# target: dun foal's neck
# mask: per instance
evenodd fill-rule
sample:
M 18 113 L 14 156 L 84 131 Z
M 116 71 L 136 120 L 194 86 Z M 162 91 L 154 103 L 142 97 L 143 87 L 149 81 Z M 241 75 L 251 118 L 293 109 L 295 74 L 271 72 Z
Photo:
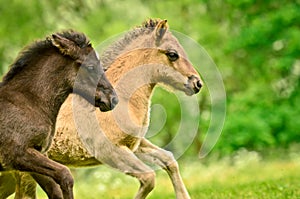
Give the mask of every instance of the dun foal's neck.
M 148 126 L 148 115 L 150 103 L 151 96 L 155 85 L 145 79 L 151 79 L 152 74 L 143 69 L 148 64 L 147 56 L 147 52 L 142 52 L 139 50 L 122 54 L 118 59 L 113 62 L 106 72 L 108 78 L 112 84 L 115 88 L 120 101 L 119 103 L 122 104 L 122 102 L 126 104 L 128 103 L 128 107 L 132 118 L 137 125 L 142 126 Z

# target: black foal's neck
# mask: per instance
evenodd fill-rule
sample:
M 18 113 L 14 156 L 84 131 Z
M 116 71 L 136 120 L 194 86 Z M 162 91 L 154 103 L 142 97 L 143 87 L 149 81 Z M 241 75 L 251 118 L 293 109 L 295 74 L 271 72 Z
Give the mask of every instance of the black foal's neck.
M 72 91 L 72 86 L 69 81 L 69 76 L 74 72 L 71 71 L 73 62 L 70 58 L 57 53 L 48 54 L 40 55 L 38 60 L 33 61 L 26 66 L 26 67 L 7 82 L 5 82 L 2 86 L 11 91 L 20 93 L 27 99 L 32 101 L 32 105 L 43 111 L 52 121 L 55 121 L 59 110 L 62 104 L 68 96 Z

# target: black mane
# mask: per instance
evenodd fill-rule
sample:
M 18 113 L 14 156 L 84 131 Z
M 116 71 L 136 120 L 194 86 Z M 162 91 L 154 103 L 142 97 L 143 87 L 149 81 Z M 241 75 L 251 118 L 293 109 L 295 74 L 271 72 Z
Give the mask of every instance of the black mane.
M 3 82 L 0 83 L 0 86 L 4 85 L 5 83 L 9 81 L 18 73 L 23 70 L 26 66 L 30 64 L 31 61 L 45 52 L 52 48 L 56 48 L 52 45 L 50 37 L 48 37 L 44 40 L 39 40 L 31 44 L 26 47 L 19 53 L 18 57 L 15 61 L 10 67 L 10 69 L 7 73 L 3 78 Z M 80 48 L 83 48 L 91 44 L 89 40 L 83 33 L 79 33 L 72 30 L 68 30 L 57 34 L 72 41 L 77 44 Z

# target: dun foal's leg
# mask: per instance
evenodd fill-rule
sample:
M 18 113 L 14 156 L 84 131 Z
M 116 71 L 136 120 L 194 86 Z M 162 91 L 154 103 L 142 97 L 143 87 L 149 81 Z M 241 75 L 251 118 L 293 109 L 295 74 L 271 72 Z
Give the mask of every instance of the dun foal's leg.
M 36 199 L 36 183 L 29 173 L 21 172 L 16 171 L 15 174 L 16 183 L 15 194 L 15 198 L 13 199 L 25 199 L 23 198 L 30 199 Z
M 133 154 L 133 152 L 127 149 L 121 148 L 118 147 L 113 150 L 110 151 L 109 154 L 99 152 L 97 159 L 106 164 L 112 167 L 121 171 L 126 174 L 137 178 L 140 182 L 140 187 L 137 194 L 136 193 L 135 199 L 143 199 L 153 190 L 155 183 L 155 173 L 151 168 L 146 165 Z
M 149 141 L 145 139 L 143 139 L 140 144 L 139 149 L 135 152 L 136 156 L 146 163 L 155 164 L 166 170 L 171 179 L 175 191 L 176 197 L 178 199 L 190 199 L 190 197 L 187 191 L 180 174 L 178 164 L 173 155 L 171 152 L 167 151 L 156 146 Z
M 14 166 L 21 171 L 37 173 L 38 174 L 44 175 L 51 178 L 42 178 L 39 182 L 46 179 L 52 179 L 48 182 L 49 190 L 56 190 L 55 184 L 59 184 L 63 194 L 63 199 L 73 199 L 73 193 L 72 191 L 74 182 L 71 174 L 68 168 L 64 166 L 49 159 L 39 152 L 34 149 L 28 148 L 23 154 L 15 158 Z M 55 193 L 49 195 L 54 197 Z M 52 183 L 55 181 L 56 183 Z
M 16 182 L 16 181 L 13 175 L 15 175 L 11 172 L 2 172 L 4 173 L 0 173 L 0 199 L 4 199 L 6 198 L 15 192 Z

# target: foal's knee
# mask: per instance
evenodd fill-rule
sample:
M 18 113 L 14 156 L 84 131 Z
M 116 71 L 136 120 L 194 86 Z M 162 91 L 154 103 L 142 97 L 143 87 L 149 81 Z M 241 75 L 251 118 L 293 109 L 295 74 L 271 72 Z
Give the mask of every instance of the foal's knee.
M 149 192 L 154 189 L 155 183 L 155 179 L 156 175 L 154 171 L 150 172 L 144 173 L 142 173 L 139 179 L 142 186 Z
M 60 174 L 59 180 L 60 178 L 60 182 L 56 182 L 62 187 L 60 188 L 64 191 L 71 191 L 74 185 L 74 180 L 70 171 L 67 167 L 62 167 L 64 168 L 60 171 L 59 176 Z
M 173 172 L 177 172 L 179 170 L 179 166 L 177 161 L 175 159 L 174 161 L 169 163 L 166 167 L 167 170 Z
M 179 169 L 178 163 L 173 154 L 173 153 L 169 151 L 165 151 L 164 154 L 165 155 L 163 159 L 164 163 L 165 166 L 163 168 L 170 171 L 175 171 Z

